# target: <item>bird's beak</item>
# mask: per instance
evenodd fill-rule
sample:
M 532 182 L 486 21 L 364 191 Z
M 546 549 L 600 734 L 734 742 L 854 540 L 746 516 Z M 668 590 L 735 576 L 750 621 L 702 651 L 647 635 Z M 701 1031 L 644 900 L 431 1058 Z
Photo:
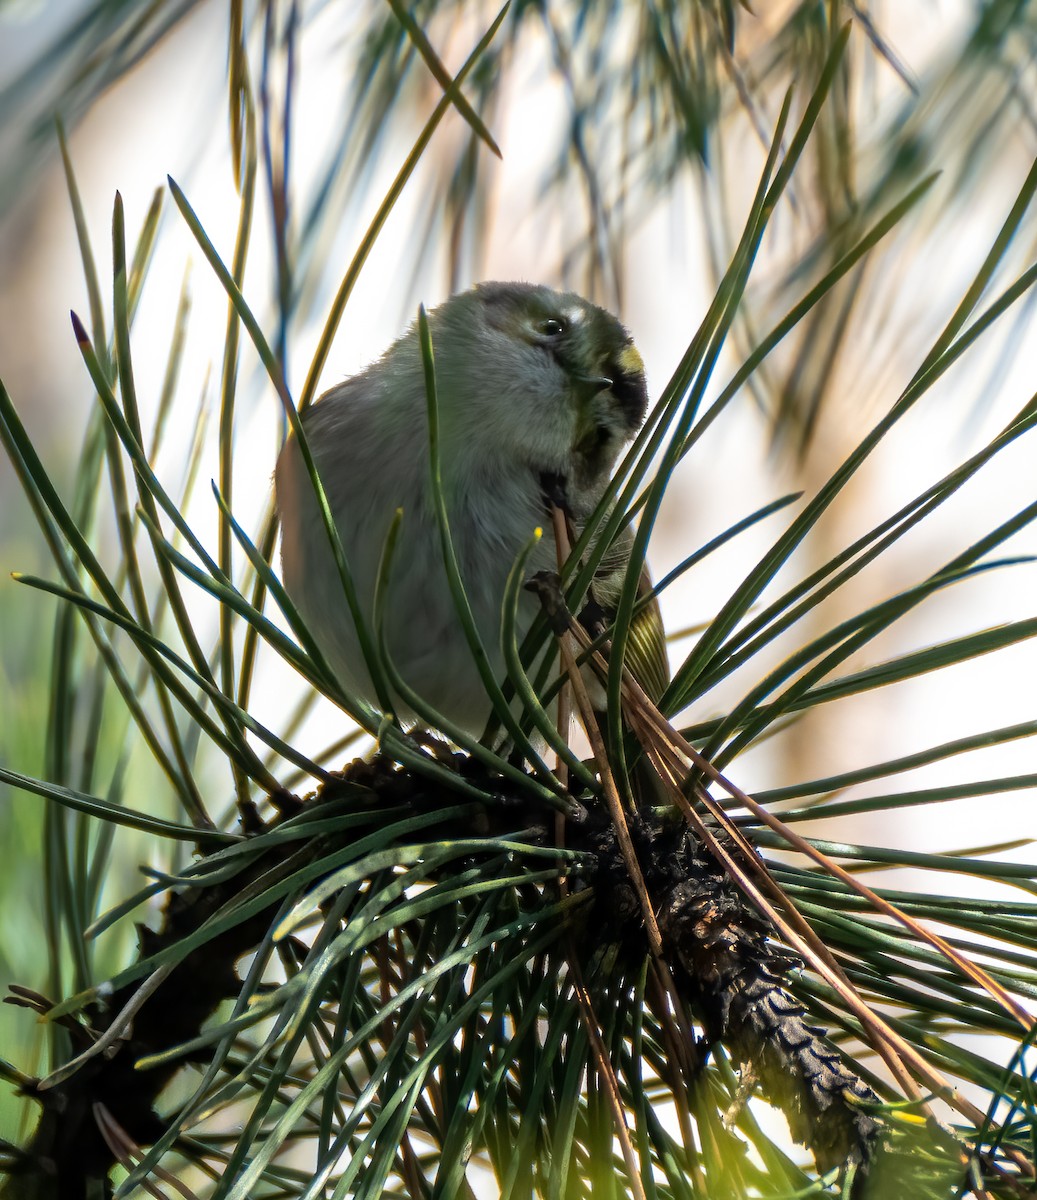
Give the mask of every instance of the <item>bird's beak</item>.
M 635 347 L 629 343 L 622 348 L 613 362 L 608 362 L 607 367 L 614 377 L 612 391 L 628 423 L 631 432 L 641 425 L 646 413 L 648 400 L 643 359 Z
M 578 386 L 578 397 L 581 405 L 603 390 L 609 388 L 613 385 L 613 379 L 603 376 L 594 376 L 578 374 L 573 377 L 574 381 Z
M 643 360 L 633 344 L 627 344 L 604 364 L 609 375 L 576 375 L 577 422 L 573 443 L 573 452 L 589 454 L 600 448 L 605 434 L 599 422 L 594 419 L 593 399 L 605 389 L 611 392 L 631 432 L 639 426 L 644 417 L 647 401 Z

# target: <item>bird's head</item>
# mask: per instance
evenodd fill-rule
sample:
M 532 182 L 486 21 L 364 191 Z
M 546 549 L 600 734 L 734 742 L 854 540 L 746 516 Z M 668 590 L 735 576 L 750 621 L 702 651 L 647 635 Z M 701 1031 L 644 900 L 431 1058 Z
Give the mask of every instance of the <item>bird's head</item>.
M 627 331 L 615 316 L 573 293 L 560 293 L 543 286 L 514 283 L 484 283 L 445 302 L 430 314 L 442 419 L 456 430 L 457 442 L 493 460 L 521 458 L 536 471 L 564 476 L 580 489 L 606 479 L 621 450 L 641 426 L 648 405 L 643 363 Z

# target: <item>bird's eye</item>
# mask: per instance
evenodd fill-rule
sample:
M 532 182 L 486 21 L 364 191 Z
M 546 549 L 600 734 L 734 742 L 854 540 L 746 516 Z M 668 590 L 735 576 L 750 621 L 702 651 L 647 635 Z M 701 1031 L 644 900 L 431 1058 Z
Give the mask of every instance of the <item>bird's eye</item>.
M 546 318 L 540 322 L 538 328 L 540 333 L 546 336 L 553 337 L 564 333 L 566 329 L 566 323 L 562 320 L 554 318 Z

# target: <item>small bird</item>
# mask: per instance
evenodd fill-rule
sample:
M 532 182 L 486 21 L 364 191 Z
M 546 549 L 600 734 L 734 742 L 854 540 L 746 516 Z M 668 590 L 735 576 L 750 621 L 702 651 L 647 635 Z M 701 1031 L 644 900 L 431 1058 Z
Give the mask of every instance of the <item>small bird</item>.
M 620 452 L 645 420 L 647 392 L 642 359 L 618 318 L 578 296 L 527 283 L 487 282 L 451 297 L 428 314 L 436 370 L 443 492 L 459 570 L 482 641 L 498 679 L 506 675 L 500 640 L 502 602 L 509 572 L 537 526 L 546 531 L 528 563 L 530 573 L 557 568 L 549 504 L 563 506 L 577 535 L 602 496 Z M 480 734 L 492 709 L 450 594 L 432 493 L 424 364 L 415 324 L 372 365 L 324 393 L 301 419 L 355 583 L 363 615 L 371 629 L 376 578 L 388 531 L 398 508 L 403 514 L 385 608 L 387 651 L 403 679 L 438 712 L 469 733 Z M 286 589 L 345 688 L 377 705 L 312 485 L 295 438 L 289 437 L 276 464 L 276 494 L 282 525 L 282 568 Z M 628 644 L 626 663 L 653 700 L 661 696 L 669 678 L 660 612 L 654 600 L 639 610 Z M 597 571 L 589 599 L 607 624 L 614 613 L 634 537 L 628 527 L 613 543 Z M 519 608 L 520 640 L 539 610 L 539 601 L 523 592 Z M 398 714 L 413 717 L 405 704 L 392 697 Z M 641 593 L 651 589 L 645 573 Z

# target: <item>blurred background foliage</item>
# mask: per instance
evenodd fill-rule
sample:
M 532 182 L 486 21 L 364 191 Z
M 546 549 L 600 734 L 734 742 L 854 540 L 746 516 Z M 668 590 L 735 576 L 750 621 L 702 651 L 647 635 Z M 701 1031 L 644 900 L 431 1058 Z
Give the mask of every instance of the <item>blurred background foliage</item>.
M 94 340 L 111 292 L 87 298 L 54 121 L 62 119 L 100 279 L 110 278 L 107 230 L 115 187 L 125 191 L 130 254 L 159 188 L 149 275 L 133 335 L 146 428 L 165 412 L 158 475 L 183 480 L 185 461 L 200 481 L 189 507 L 203 540 L 214 541 L 217 516 L 203 482 L 219 475 L 219 402 L 236 389 L 239 468 L 233 474 L 235 510 L 262 514 L 283 418 L 251 347 L 226 351 L 226 301 L 160 183 L 167 170 L 181 183 L 226 263 L 232 263 L 296 399 L 347 374 L 379 351 L 416 309 L 480 278 L 519 276 L 574 288 L 621 313 L 644 351 L 656 395 L 675 366 L 734 252 L 786 90 L 798 117 L 845 21 L 850 37 L 809 146 L 763 243 L 722 358 L 724 378 L 878 219 L 934 172 L 940 176 L 878 247 L 842 278 L 750 377 L 709 463 L 691 458 L 669 494 L 654 549 L 657 578 L 701 541 L 790 488 L 812 494 L 889 406 L 952 314 L 1027 178 L 1037 145 L 1037 6 L 1023 0 L 918 4 L 665 2 L 513 2 L 463 90 L 472 111 L 446 113 L 383 225 L 379 205 L 442 93 L 443 67 L 452 75 L 499 12 L 484 2 L 373 0 L 20 3 L 0 4 L 0 372 L 54 477 L 71 481 L 84 462 L 91 393 L 65 312 L 93 313 Z M 68 611 L 3 579 L 0 583 L 0 764 L 174 817 L 174 805 L 123 715 L 98 693 L 67 741 L 52 682 L 62 672 L 88 679 L 89 647 L 68 632 Z M 867 466 L 813 532 L 808 552 L 817 565 L 1004 425 L 1032 390 L 1033 301 L 1031 292 L 994 329 L 888 455 Z M 9 848 L 0 893 L 6 923 L 0 974 L 62 995 L 124 962 L 131 933 L 100 941 L 96 964 L 62 940 L 55 914 L 60 879 L 41 875 L 41 840 L 53 866 L 95 853 L 96 830 L 73 842 L 43 822 L 36 799 L 8 793 L 0 810 L 0 843 Z M 923 679 L 914 695 L 841 714 L 822 704 L 748 762 L 747 780 L 774 788 L 939 738 L 913 715 L 946 700 Z M 954 736 L 1032 716 L 1034 656 L 1016 645 L 991 674 L 958 676 Z M 1031 575 L 908 622 L 867 649 L 889 653 L 1034 612 Z M 817 634 L 948 557 L 940 528 L 814 609 L 807 620 Z M 12 472 L 0 462 L 0 563 L 47 575 L 45 555 Z M 1020 453 L 987 489 L 948 509 L 946 529 L 976 520 L 977 536 L 1032 488 L 1032 461 Z M 724 599 L 743 559 L 720 559 L 716 574 L 671 591 L 669 629 L 701 625 Z M 120 829 L 111 868 L 88 901 L 97 910 L 129 893 L 151 850 L 146 836 Z M 1027 220 L 1007 243 L 984 295 L 994 295 L 1034 261 L 1037 224 Z M 272 666 L 251 697 L 261 718 L 283 727 L 283 676 Z M 338 337 L 325 345 L 320 334 L 352 257 L 360 265 Z M 226 764 L 202 757 L 197 767 L 214 812 L 233 800 Z M 996 840 L 975 806 L 938 836 L 975 847 Z M 0 1132 L 15 1137 L 24 1114 L 6 1091 L 0 1099 Z M 1 1011 L 0 1043 L 24 1041 L 24 1014 Z M 932 819 L 898 825 L 904 842 L 925 849 Z M 307 752 L 334 738 L 327 722 L 300 726 Z M 724 683 L 695 721 L 723 711 L 741 691 Z M 92 535 L 114 546 L 112 517 L 100 513 Z

